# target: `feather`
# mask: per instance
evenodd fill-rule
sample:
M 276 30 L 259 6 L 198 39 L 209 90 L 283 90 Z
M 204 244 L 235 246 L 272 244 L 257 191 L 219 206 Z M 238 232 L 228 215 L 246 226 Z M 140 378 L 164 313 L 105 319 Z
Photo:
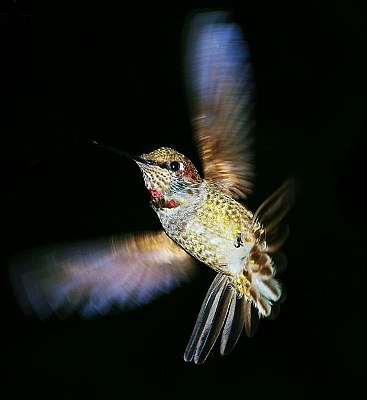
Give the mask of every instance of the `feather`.
M 267 238 L 272 233 L 276 234 L 277 230 L 279 230 L 279 225 L 282 221 L 294 203 L 295 195 L 295 184 L 293 179 L 289 178 L 271 195 L 260 205 L 253 217 L 253 221 L 260 222 L 265 229 Z M 287 229 L 283 232 L 287 235 Z
M 246 315 L 246 311 L 244 305 L 245 300 L 244 296 L 238 297 L 235 290 L 231 290 L 231 297 L 229 309 L 225 322 L 221 338 L 220 352 L 222 355 L 226 355 L 230 353 L 234 347 L 242 331 L 245 321 Z
M 200 154 L 203 165 L 204 177 L 220 184 L 235 198 L 245 198 L 252 190 L 254 173 L 253 158 L 253 152 L 251 148 L 253 80 L 252 68 L 249 62 L 249 52 L 247 46 L 242 37 L 242 33 L 239 26 L 229 21 L 229 14 L 225 12 L 211 12 L 195 15 L 189 27 L 188 42 L 186 53 L 186 79 L 191 101 L 190 105 L 194 135 Z
M 37 314 L 39 318 L 44 319 L 54 314 L 60 317 L 65 317 L 76 311 L 83 317 L 87 318 L 108 313 L 113 306 L 119 309 L 131 308 L 148 303 L 161 294 L 172 290 L 191 276 L 194 271 L 194 260 L 162 231 L 109 237 L 77 243 L 61 245 L 30 251 L 16 256 L 9 262 L 9 271 L 16 297 L 25 314 Z
M 228 311 L 228 307 L 231 299 L 232 290 L 228 287 L 229 277 L 219 273 L 214 280 L 208 291 L 201 308 L 191 337 L 184 354 L 184 360 L 189 362 L 193 360 L 198 364 L 203 363 L 206 359 L 212 348 L 221 330 Z
M 248 300 L 243 295 L 239 296 L 236 291 L 231 285 L 229 276 L 218 273 L 208 291 L 201 308 L 191 337 L 184 354 L 184 360 L 189 362 L 193 361 L 198 364 L 203 363 L 206 359 L 220 334 L 221 334 L 220 351 L 222 355 L 226 355 L 230 353 L 236 344 L 244 326 L 248 336 L 252 336 L 255 332 L 257 328 L 258 317 L 254 308 Z
M 249 302 L 248 301 L 244 301 L 243 303 L 245 319 L 245 330 L 246 334 L 248 337 L 252 337 L 256 332 L 259 324 L 259 315 L 257 311 L 253 305 Z

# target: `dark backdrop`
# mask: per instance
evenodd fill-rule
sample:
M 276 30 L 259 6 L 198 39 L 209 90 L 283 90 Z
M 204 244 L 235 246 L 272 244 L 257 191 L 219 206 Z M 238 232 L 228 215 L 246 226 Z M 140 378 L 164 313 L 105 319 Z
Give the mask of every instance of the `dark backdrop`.
M 361 399 L 364 388 L 359 385 L 366 373 L 365 316 L 365 271 L 364 250 L 366 215 L 365 161 L 366 105 L 366 25 L 362 2 L 304 1 L 250 2 L 221 2 L 242 26 L 252 54 L 256 84 L 256 130 L 257 176 L 256 189 L 248 204 L 254 209 L 289 175 L 297 177 L 298 201 L 290 216 L 291 234 L 284 248 L 290 264 L 282 279 L 289 295 L 277 321 L 263 321 L 256 336 L 247 340 L 243 334 L 232 355 L 220 357 L 217 347 L 203 366 L 184 363 L 182 356 L 201 303 L 214 273 L 205 267 L 195 281 L 141 309 L 88 322 L 77 319 L 45 322 L 24 318 L 13 299 L 4 270 L 1 293 L 3 393 L 10 399 L 36 398 L 61 399 L 165 397 L 212 398 L 220 397 L 301 399 L 344 392 Z M 182 31 L 186 17 L 196 8 L 218 6 L 215 2 L 175 1 L 168 5 L 160 3 L 83 1 L 52 1 L 35 4 L 22 0 L 1 5 L 0 26 L 2 84 L 1 150 L 3 255 L 7 256 L 21 250 L 58 241 L 80 239 L 133 230 L 159 228 L 158 220 L 149 207 L 149 196 L 135 165 L 90 145 L 94 139 L 133 153 L 144 153 L 164 144 L 175 148 L 199 163 L 191 138 L 182 73 Z

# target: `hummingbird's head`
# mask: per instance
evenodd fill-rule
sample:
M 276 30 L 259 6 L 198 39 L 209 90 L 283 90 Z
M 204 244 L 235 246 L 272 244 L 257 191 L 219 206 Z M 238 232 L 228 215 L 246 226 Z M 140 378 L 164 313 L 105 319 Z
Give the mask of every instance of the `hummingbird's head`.
M 189 194 L 192 190 L 201 180 L 199 173 L 191 161 L 182 154 L 168 147 L 161 147 L 147 154 L 143 154 L 135 160 L 142 172 L 145 184 L 152 196 L 157 202 L 161 202 L 163 206 L 170 208 L 176 207 L 179 203 L 179 198 Z

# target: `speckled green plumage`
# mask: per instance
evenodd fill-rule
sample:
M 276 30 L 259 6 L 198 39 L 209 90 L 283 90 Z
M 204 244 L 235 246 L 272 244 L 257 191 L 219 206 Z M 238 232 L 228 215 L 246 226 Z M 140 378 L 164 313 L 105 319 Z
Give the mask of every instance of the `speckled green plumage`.
M 226 194 L 221 187 L 211 182 L 203 180 L 192 195 L 186 195 L 178 209 L 170 210 L 165 209 L 157 211 L 163 226 L 167 234 L 182 247 L 197 259 L 218 271 L 228 272 L 228 259 L 230 254 L 236 251 L 235 243 L 239 237 L 245 244 L 256 243 L 255 231 L 252 222 L 252 213 L 244 206 Z

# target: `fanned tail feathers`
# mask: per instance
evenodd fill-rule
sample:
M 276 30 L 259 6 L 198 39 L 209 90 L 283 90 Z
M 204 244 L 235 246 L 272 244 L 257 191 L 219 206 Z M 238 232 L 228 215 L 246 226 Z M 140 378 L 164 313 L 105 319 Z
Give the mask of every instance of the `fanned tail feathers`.
M 257 316 L 250 302 L 246 300 L 245 296 L 239 296 L 231 284 L 232 277 L 218 273 L 209 289 L 205 298 L 199 314 L 191 337 L 184 354 L 184 360 L 188 362 L 194 361 L 197 365 L 204 362 L 209 354 L 222 330 L 220 349 L 220 353 L 223 355 L 230 353 L 235 345 L 241 333 L 244 326 L 247 335 L 252 336 L 257 326 Z

